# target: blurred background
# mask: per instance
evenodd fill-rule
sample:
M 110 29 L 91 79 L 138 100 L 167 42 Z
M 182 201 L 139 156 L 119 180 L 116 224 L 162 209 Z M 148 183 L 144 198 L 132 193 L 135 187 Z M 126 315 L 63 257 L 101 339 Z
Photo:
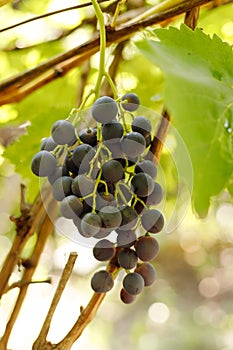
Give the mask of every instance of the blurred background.
M 108 293 L 95 318 L 71 349 L 116 350 L 120 348 L 131 350 L 152 350 L 173 348 L 183 350 L 233 350 L 233 206 L 229 193 L 225 191 L 212 201 L 208 215 L 204 220 L 197 217 L 187 196 L 177 204 L 180 193 L 179 171 L 173 161 L 175 148 L 169 146 L 174 135 L 171 129 L 165 149 L 161 159 L 160 178 L 165 191 L 162 208 L 168 223 L 175 207 L 176 220 L 170 231 L 166 229 L 157 236 L 160 244 L 160 254 L 153 263 L 157 273 L 157 280 L 153 286 L 145 289 L 133 304 L 125 305 L 120 301 L 121 273 L 116 279 L 114 289 Z M 55 120 L 65 118 L 71 109 L 78 104 L 85 64 L 72 70 L 64 77 L 44 86 L 18 103 L 9 103 L 0 107 L 0 267 L 8 252 L 15 234 L 15 226 L 9 219 L 10 215 L 19 215 L 20 185 L 22 181 L 27 187 L 27 200 L 32 203 L 40 187 L 38 181 L 30 172 L 30 164 L 33 154 L 37 152 L 42 138 L 48 136 L 51 127 Z M 55 314 L 49 336 L 50 341 L 57 342 L 65 335 L 79 315 L 79 308 L 87 304 L 91 296 L 90 278 L 95 270 L 102 266 L 94 260 L 91 249 L 69 239 L 70 225 L 68 221 L 57 222 L 55 230 L 49 239 L 33 279 L 41 281 L 51 277 L 52 284 L 44 283 L 31 285 L 9 342 L 9 348 L 16 350 L 29 350 L 40 330 L 61 274 L 70 252 L 77 251 L 78 257 L 72 277 L 66 288 Z M 0 33 L 0 77 L 1 81 L 37 65 L 55 55 L 79 45 L 92 37 L 96 25 L 93 10 L 89 7 L 81 10 L 74 10 L 40 20 Z M 134 42 L 142 38 L 144 34 L 140 33 L 125 45 L 116 77 L 117 88 L 120 94 L 130 90 L 135 91 L 140 97 L 142 105 L 159 113 L 162 107 L 162 92 L 164 79 L 160 70 L 148 62 L 137 50 Z M 34 0 L 17 0 L 0 9 L 0 29 L 42 13 L 59 9 L 64 6 L 63 1 L 55 0 L 39 2 Z M 221 7 L 202 10 L 198 24 L 208 35 L 215 33 L 228 43 L 233 44 L 233 5 L 229 4 Z M 0 300 L 0 337 L 3 333 L 19 290 L 13 289 Z M 90 59 L 88 79 L 83 92 L 87 92 L 96 80 L 99 57 L 97 53 Z M 24 248 L 23 257 L 29 256 L 36 240 L 36 232 Z M 128 1 L 132 8 L 156 3 L 156 1 Z M 18 281 L 23 271 L 16 268 L 10 282 Z M 192 182 L 187 173 L 188 191 L 191 196 Z M 184 18 L 176 18 L 171 25 L 179 26 Z M 69 6 L 77 5 L 77 1 L 69 0 Z M 109 62 L 112 57 L 109 51 Z

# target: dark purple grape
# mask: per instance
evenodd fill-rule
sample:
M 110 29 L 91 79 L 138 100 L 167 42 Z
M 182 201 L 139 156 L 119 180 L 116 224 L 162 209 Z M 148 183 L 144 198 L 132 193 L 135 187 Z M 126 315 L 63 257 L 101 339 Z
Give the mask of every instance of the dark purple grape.
M 98 233 L 94 235 L 94 238 L 99 239 L 105 238 L 105 237 L 109 236 L 109 235 L 113 230 L 111 229 L 103 228 L 102 227 Z
M 83 205 L 79 198 L 73 195 L 71 195 L 66 197 L 61 201 L 60 206 L 60 211 L 62 216 L 69 219 L 74 219 L 81 214 L 83 209 Z
M 106 206 L 100 209 L 99 214 L 102 220 L 103 226 L 105 228 L 115 229 L 119 227 L 121 223 L 122 219 L 122 217 L 120 211 L 116 207 L 112 206 L 108 205 L 110 206 Z
M 164 218 L 161 212 L 155 209 L 151 209 L 146 211 L 142 214 L 141 221 L 141 223 L 144 229 L 149 232 L 152 233 L 156 233 L 160 232 L 163 228 L 164 224 Z
M 97 293 L 105 293 L 112 289 L 112 288 L 114 284 L 113 279 L 111 275 L 108 271 L 102 270 L 97 272 L 93 275 L 93 276 L 91 280 L 91 286 L 93 290 Z
M 40 177 L 44 177 L 49 176 L 55 172 L 57 166 L 57 162 L 55 157 L 49 152 L 45 150 L 42 150 L 34 155 L 34 156 L 31 163 L 31 169 L 34 174 Z
M 156 278 L 156 273 L 155 269 L 152 264 L 151 264 L 147 262 L 140 264 L 134 271 L 134 272 L 138 273 L 142 276 L 144 280 L 145 286 L 149 286 L 153 284 L 155 282 Z
M 157 169 L 153 162 L 149 160 L 144 160 L 136 164 L 135 168 L 135 172 L 136 174 L 141 173 L 141 172 L 146 173 L 152 177 L 154 179 L 156 178 L 157 174 Z
M 142 236 L 138 238 L 138 239 L 135 243 L 135 247 L 136 253 L 139 259 L 143 261 L 150 261 L 154 259 L 155 259 L 159 252 L 159 246 L 158 242 L 155 238 L 148 236 Z
M 151 133 L 151 129 L 152 129 L 150 121 L 145 117 L 143 116 L 139 116 L 135 118 L 132 123 L 132 130 L 141 134 L 145 137 L 149 134 Z
M 52 151 L 57 147 L 57 143 L 54 141 L 52 137 L 48 137 L 44 139 L 43 138 L 40 149 L 43 150 Z
M 88 177 L 84 174 L 79 174 L 81 175 L 76 176 L 73 181 L 72 184 L 72 192 L 79 197 L 84 197 L 93 192 L 95 185 L 95 184 L 94 180 Z
M 72 158 L 73 152 L 70 152 L 70 153 L 66 155 L 65 160 L 64 162 L 66 167 L 73 175 L 77 175 L 79 171 L 79 169 L 73 162 Z
M 92 128 L 88 127 L 90 128 L 83 129 L 78 135 L 81 141 L 85 144 L 89 144 L 90 146 L 95 147 L 97 144 L 97 130 L 96 128 Z
M 154 183 L 154 188 L 150 195 L 145 198 L 145 202 L 148 206 L 152 205 L 156 205 L 160 203 L 162 201 L 163 195 L 163 191 L 161 187 L 158 183 Z
M 108 123 L 114 119 L 115 119 L 118 113 L 118 108 L 117 104 L 112 98 L 107 96 L 103 96 L 103 97 L 98 98 L 94 103 L 91 108 L 92 115 L 95 120 L 103 124 Z
M 106 162 L 105 162 L 102 167 L 102 174 L 104 179 L 109 182 L 114 183 L 120 180 L 124 177 L 124 171 L 122 166 L 118 161 L 114 160 L 110 160 Z
M 131 230 L 123 231 L 119 229 L 116 230 L 117 234 L 117 246 L 119 247 L 123 247 L 128 248 L 132 246 L 135 242 L 137 238 L 137 237 L 134 231 Z
M 97 242 L 93 249 L 93 254 L 95 258 L 99 261 L 107 261 L 111 259 L 114 255 L 115 253 L 115 248 L 113 243 L 106 239 L 104 239 Z
M 129 270 L 133 268 L 137 265 L 138 259 L 136 254 L 134 250 L 129 248 L 124 248 L 123 251 L 122 249 L 118 255 L 118 262 L 121 267 L 125 269 Z
M 73 142 L 76 137 L 75 135 L 75 131 L 74 127 L 69 121 L 65 120 L 57 120 L 52 127 L 52 132 L 51 132 L 53 140 L 58 144 L 61 145 L 68 144 L 72 142 Z
M 144 197 L 148 196 L 153 191 L 154 187 L 154 181 L 151 177 L 151 176 L 145 173 L 139 173 L 135 175 L 134 175 L 131 181 L 131 183 L 134 193 L 139 196 Z
M 121 148 L 121 139 L 117 140 L 114 141 L 117 141 L 113 143 L 110 141 L 109 140 L 103 141 L 103 145 L 108 148 L 112 155 L 112 158 L 115 159 L 120 159 L 124 158 L 124 156 L 123 152 Z
M 67 168 L 65 167 L 67 166 L 57 166 L 55 170 L 52 174 L 48 176 L 48 181 L 49 181 L 51 185 L 59 178 L 63 176 L 69 176 L 69 172 Z
M 127 134 L 121 139 L 121 148 L 124 154 L 130 159 L 135 158 L 142 154 L 144 151 L 146 147 L 146 143 L 145 139 L 140 133 L 136 132 L 131 132 Z
M 124 130 L 124 129 L 121 123 L 115 120 L 114 120 L 109 123 L 104 124 L 102 127 L 102 137 L 104 141 L 108 140 L 113 142 L 115 141 L 119 141 L 119 139 L 123 136 Z
M 101 210 L 103 207 L 108 206 L 114 206 L 116 205 L 116 201 L 113 195 L 114 194 L 108 193 L 108 194 L 104 192 L 99 192 L 101 193 L 97 193 L 96 200 L 96 210 Z
M 81 221 L 81 227 L 80 225 L 81 230 L 81 234 L 86 237 L 92 237 L 96 235 L 100 230 L 102 226 L 102 221 L 99 215 L 91 212 L 84 215 Z
M 136 297 L 135 295 L 129 294 L 123 287 L 120 292 L 120 299 L 121 299 L 123 303 L 128 304 L 130 304 L 135 301 Z
M 135 209 L 130 206 L 125 206 L 121 208 L 120 207 L 120 211 L 122 216 L 122 220 L 120 228 L 122 230 L 128 230 L 133 228 L 136 226 L 138 219 L 138 215 Z
M 130 93 L 132 92 L 128 93 L 127 93 L 122 96 L 122 101 L 126 101 L 127 102 L 122 102 L 122 106 L 125 110 L 133 112 L 133 111 L 137 110 L 140 104 L 140 101 L 138 96 L 134 93 Z
M 133 272 L 126 275 L 123 280 L 123 286 L 127 293 L 128 293 L 132 295 L 137 295 L 141 293 L 144 287 L 144 281 L 143 277 L 140 274 Z
M 95 155 L 95 151 L 93 147 L 87 144 L 80 144 L 82 145 L 78 145 L 73 151 L 72 158 L 73 163 L 80 169 L 82 166 L 83 170 L 85 168 L 89 169 L 89 164 Z
M 72 192 L 71 188 L 73 179 L 71 177 L 67 176 L 61 176 L 63 177 L 59 177 L 54 183 L 52 187 L 52 192 L 53 198 L 59 201 L 63 200 L 64 198 L 72 194 Z

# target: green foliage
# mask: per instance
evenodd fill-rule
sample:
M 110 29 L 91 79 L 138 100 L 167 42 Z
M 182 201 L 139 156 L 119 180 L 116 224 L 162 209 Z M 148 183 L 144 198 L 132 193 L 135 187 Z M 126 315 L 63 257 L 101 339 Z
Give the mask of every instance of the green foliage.
M 181 135 L 189 150 L 193 165 L 194 175 L 194 190 L 193 194 L 194 206 L 200 216 L 205 216 L 209 207 L 211 197 L 217 194 L 224 189 L 233 171 L 232 127 L 233 117 L 233 70 L 232 61 L 233 57 L 232 48 L 215 35 L 211 38 L 199 29 L 193 31 L 183 25 L 178 29 L 174 28 L 154 30 L 160 41 L 145 40 L 137 44 L 144 55 L 163 70 L 166 78 L 164 99 L 175 126 Z

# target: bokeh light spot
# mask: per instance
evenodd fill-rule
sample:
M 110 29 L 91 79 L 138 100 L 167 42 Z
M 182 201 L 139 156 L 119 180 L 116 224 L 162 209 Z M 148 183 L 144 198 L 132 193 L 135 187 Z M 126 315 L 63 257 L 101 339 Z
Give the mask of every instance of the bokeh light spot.
M 149 317 L 153 322 L 161 324 L 165 323 L 169 318 L 170 314 L 170 311 L 166 304 L 158 302 L 156 303 L 154 303 L 149 307 L 148 314 Z
M 211 298 L 216 296 L 219 292 L 220 286 L 218 282 L 215 278 L 211 277 L 205 277 L 207 278 L 203 278 L 199 284 L 198 288 L 201 295 L 202 295 L 207 298 Z

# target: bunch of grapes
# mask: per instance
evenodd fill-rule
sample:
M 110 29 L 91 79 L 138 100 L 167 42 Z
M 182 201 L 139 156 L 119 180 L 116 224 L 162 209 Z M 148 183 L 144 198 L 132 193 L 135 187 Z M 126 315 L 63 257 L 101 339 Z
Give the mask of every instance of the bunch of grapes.
M 52 192 L 54 199 L 60 202 L 60 214 L 67 219 L 71 219 L 81 235 L 86 238 L 96 238 L 96 243 L 93 249 L 93 255 L 98 261 L 107 262 L 115 256 L 118 266 L 126 271 L 120 295 L 121 299 L 124 303 L 131 303 L 142 291 L 144 287 L 153 284 L 156 276 L 154 266 L 149 262 L 157 256 L 159 249 L 158 241 L 150 235 L 159 233 L 164 225 L 164 218 L 162 213 L 153 207 L 162 201 L 162 187 L 156 182 L 157 168 L 149 156 L 152 137 L 151 133 L 152 127 L 150 122 L 146 117 L 133 115 L 140 105 L 138 95 L 131 93 L 127 93 L 117 102 L 110 97 L 104 96 L 97 99 L 91 107 L 91 115 L 96 123 L 95 127 L 87 126 L 79 132 L 69 120 L 58 120 L 52 127 L 51 136 L 43 140 L 40 151 L 33 157 L 31 165 L 32 172 L 39 177 L 47 177 L 52 187 Z M 104 293 L 110 290 L 113 286 L 113 277 L 107 270 L 100 270 L 94 274 L 91 280 L 91 286 L 95 292 Z M 112 231 L 116 232 L 116 239 L 113 243 L 108 237 Z M 136 232 L 144 233 L 138 236 Z M 131 122 L 126 123 L 127 117 Z

